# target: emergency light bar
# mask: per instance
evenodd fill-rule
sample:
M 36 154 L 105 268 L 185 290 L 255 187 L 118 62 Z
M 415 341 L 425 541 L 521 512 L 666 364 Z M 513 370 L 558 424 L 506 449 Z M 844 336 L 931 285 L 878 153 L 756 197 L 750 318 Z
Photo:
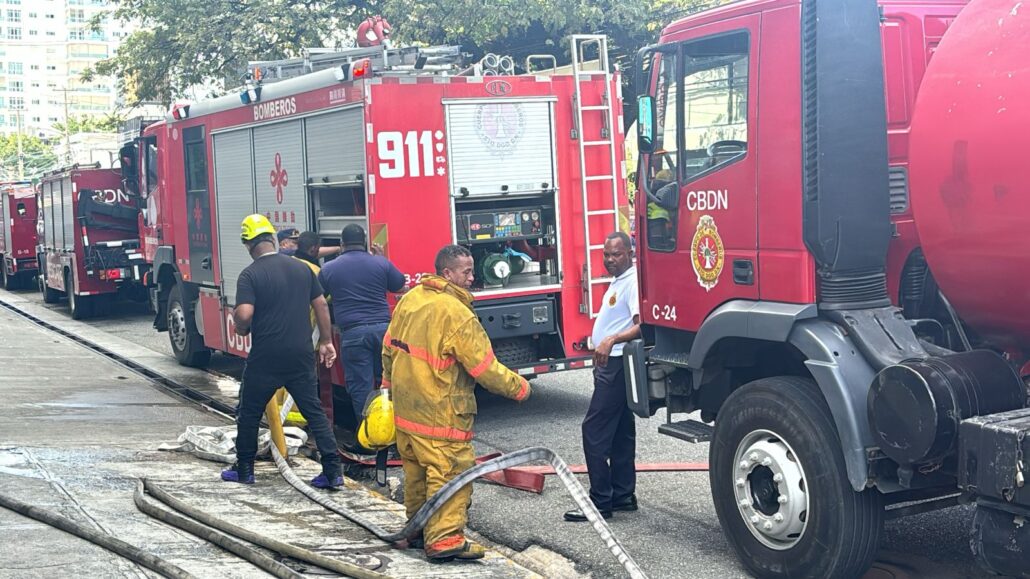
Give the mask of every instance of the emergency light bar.
M 189 116 L 190 104 L 180 104 L 178 105 L 173 105 L 172 112 L 171 110 L 172 115 L 175 120 L 184 120 L 190 117 Z
M 371 76 L 372 72 L 371 60 L 367 58 L 344 64 L 334 70 L 336 79 L 341 82 L 355 80 Z

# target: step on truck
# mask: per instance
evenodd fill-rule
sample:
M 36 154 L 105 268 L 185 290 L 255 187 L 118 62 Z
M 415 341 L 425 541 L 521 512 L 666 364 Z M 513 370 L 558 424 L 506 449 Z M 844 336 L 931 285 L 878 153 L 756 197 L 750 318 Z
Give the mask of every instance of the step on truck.
M 30 288 L 37 273 L 36 246 L 37 242 L 36 219 L 37 210 L 34 185 L 29 181 L 1 182 L 0 185 L 0 261 L 0 285 L 9 290 Z
M 1030 247 L 1025 229 L 1030 208 L 1030 177 L 1023 158 L 1030 145 L 1030 83 L 1025 54 L 1030 42 L 1030 10 L 1016 0 L 933 1 L 751 0 L 700 12 L 668 25 L 657 44 L 640 51 L 638 143 L 640 150 L 636 215 L 643 338 L 626 348 L 628 404 L 641 417 L 666 409 L 660 432 L 691 442 L 709 440 L 711 494 L 725 536 L 745 566 L 758 577 L 862 577 L 877 552 L 885 519 L 964 503 L 976 506 L 968 539 L 977 560 L 989 571 L 1027 578 L 1030 549 L 1030 412 L 1026 377 L 1030 374 Z
M 42 177 L 38 192 L 40 237 L 38 259 L 44 303 L 52 304 L 66 297 L 72 318 L 85 319 L 107 312 L 118 298 L 145 301 L 147 295 L 142 281 L 150 270 L 140 250 L 138 223 L 138 200 L 123 189 L 121 171 L 117 169 L 104 169 L 98 165 L 74 166 L 49 172 Z
M 130 150 L 138 161 L 136 186 L 143 200 L 141 239 L 145 257 L 153 266 L 152 290 L 156 329 L 167 332 L 177 359 L 185 365 L 205 366 L 213 351 L 246 357 L 252 339 L 235 334 L 232 315 L 239 274 L 252 261 L 239 239 L 241 221 L 247 214 L 262 213 L 278 228 L 316 231 L 325 246 L 340 245 L 340 233 L 347 224 L 359 224 L 403 273 L 410 288 L 433 269 L 434 256 L 442 246 L 456 243 L 470 248 L 476 261 L 475 306 L 499 359 L 526 377 L 590 365 L 588 338 L 606 281 L 601 250 L 606 234 L 629 226 L 623 162 L 622 101 L 619 74 L 609 62 L 604 36 L 576 36 L 572 40 L 576 57 L 572 74 L 558 74 L 552 57 L 535 57 L 525 64 L 533 72 L 516 76 L 511 59 L 493 57 L 467 66 L 459 47 L 391 48 L 376 46 L 251 67 L 247 85 L 219 99 L 176 104 L 165 120 L 147 126 Z M 344 385 L 340 364 L 333 367 L 332 384 Z

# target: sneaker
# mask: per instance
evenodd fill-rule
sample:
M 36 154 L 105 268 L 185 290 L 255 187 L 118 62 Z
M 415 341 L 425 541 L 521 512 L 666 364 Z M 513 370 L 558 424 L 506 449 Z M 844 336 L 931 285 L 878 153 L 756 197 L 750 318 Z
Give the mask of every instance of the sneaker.
M 466 540 L 462 545 L 453 549 L 435 552 L 431 554 L 427 553 L 427 558 L 430 563 L 446 563 L 454 560 L 465 561 L 477 560 L 485 557 L 486 549 L 482 546 Z
M 235 463 L 232 467 L 221 472 L 221 480 L 228 482 L 235 482 L 245 484 L 255 484 L 255 478 L 253 464 L 245 464 Z
M 337 489 L 343 486 L 343 475 L 337 475 L 333 478 L 328 477 L 324 472 L 311 480 L 311 486 L 321 489 Z

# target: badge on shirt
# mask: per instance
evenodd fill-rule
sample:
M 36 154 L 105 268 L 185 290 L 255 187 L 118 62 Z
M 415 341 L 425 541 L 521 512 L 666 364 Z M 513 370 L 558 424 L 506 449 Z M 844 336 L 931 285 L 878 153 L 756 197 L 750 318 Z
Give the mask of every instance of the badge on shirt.
M 610 307 L 614 307 L 616 305 L 617 301 L 617 293 L 613 292 L 608 302 Z

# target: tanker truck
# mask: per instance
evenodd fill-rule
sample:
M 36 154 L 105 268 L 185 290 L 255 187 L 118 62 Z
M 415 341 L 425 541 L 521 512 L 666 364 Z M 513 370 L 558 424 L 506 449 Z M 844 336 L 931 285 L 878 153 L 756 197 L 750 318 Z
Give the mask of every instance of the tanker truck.
M 642 338 L 625 349 L 628 406 L 642 418 L 666 408 L 659 432 L 690 442 L 709 442 L 711 495 L 726 538 L 747 569 L 759 577 L 861 577 L 870 566 L 880 542 L 884 520 L 961 504 L 973 507 L 969 543 L 978 562 L 991 572 L 1030 578 L 1030 389 L 1030 239 L 1025 232 L 1030 210 L 1030 172 L 1022 158 L 1030 148 L 1030 11 L 1017 0 L 932 1 L 756 0 L 734 3 L 689 16 L 664 28 L 659 42 L 638 54 L 638 188 L 636 209 Z

